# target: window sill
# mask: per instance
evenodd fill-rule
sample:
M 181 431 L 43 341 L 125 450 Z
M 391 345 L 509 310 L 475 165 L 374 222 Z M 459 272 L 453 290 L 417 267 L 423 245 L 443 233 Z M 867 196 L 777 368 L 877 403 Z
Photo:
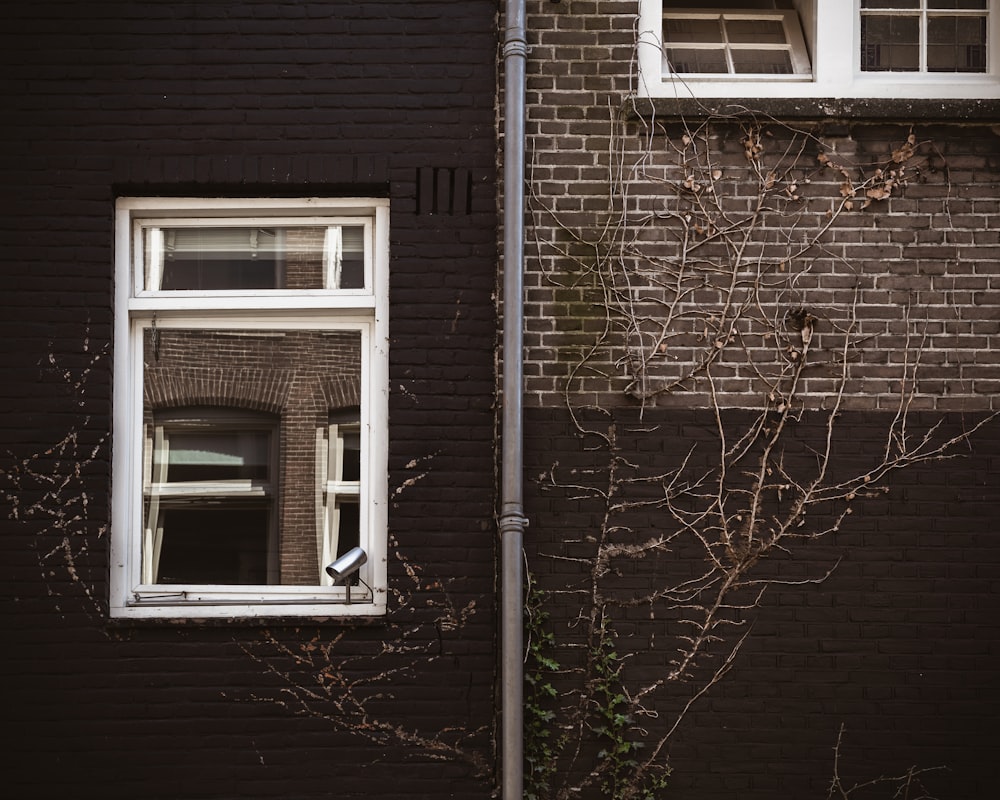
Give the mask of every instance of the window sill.
M 705 119 L 711 117 L 744 117 L 750 115 L 786 120 L 855 122 L 907 122 L 990 125 L 1000 123 L 1000 99 L 935 99 L 835 98 L 758 98 L 735 103 L 732 99 L 710 98 L 652 98 L 634 97 L 626 99 L 627 114 L 634 118 L 656 117 L 662 119 Z
M 290 601 L 287 595 L 258 596 L 255 600 L 247 596 L 209 601 L 195 597 L 189 600 L 159 601 L 150 595 L 139 601 L 110 606 L 111 621 L 179 624 L 197 624 L 237 620 L 239 624 L 270 624 L 277 620 L 337 620 L 348 624 L 359 619 L 384 617 L 386 610 L 386 595 L 384 590 L 376 592 L 374 599 L 357 589 L 352 601 L 348 603 L 341 592 L 323 599 L 315 596 L 304 597 L 298 602 Z
M 324 627 L 376 627 L 385 625 L 387 621 L 385 613 L 372 612 L 364 615 L 348 616 L 341 616 L 330 614 L 318 614 L 307 616 L 286 615 L 276 611 L 275 615 L 194 617 L 181 615 L 173 616 L 138 617 L 112 617 L 106 620 L 106 628 L 114 630 L 126 630 L 140 628 L 173 627 L 224 628 L 297 627 L 305 625 Z

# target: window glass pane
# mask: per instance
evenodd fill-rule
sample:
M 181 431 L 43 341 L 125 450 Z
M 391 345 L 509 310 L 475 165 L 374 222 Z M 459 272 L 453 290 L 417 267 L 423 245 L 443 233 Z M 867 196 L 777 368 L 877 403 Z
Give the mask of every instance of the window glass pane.
M 741 50 L 733 49 L 732 54 L 735 74 L 792 74 L 792 66 L 788 52 L 783 50 Z
M 364 225 L 340 226 L 298 227 L 152 227 L 143 229 L 146 291 L 206 291 L 280 289 L 364 288 Z
M 343 444 L 343 459 L 341 481 L 361 481 L 361 459 L 360 432 L 357 427 L 340 427 L 339 431 Z
M 726 20 L 726 28 L 728 39 L 732 43 L 786 44 L 784 26 L 781 22 L 772 20 L 734 20 Z
M 862 0 L 861 4 L 861 8 L 894 9 L 920 9 L 920 0 Z
M 331 267 L 331 276 L 328 280 L 328 288 L 353 289 L 364 288 L 364 226 L 337 226 L 335 231 L 339 233 L 340 238 L 339 249 L 328 248 L 328 262 Z
M 286 283 L 273 288 L 303 289 L 323 288 L 323 256 L 325 243 L 324 229 L 320 227 L 310 228 L 293 228 L 285 229 L 285 271 Z
M 156 575 L 167 575 L 177 582 L 254 583 L 318 586 L 325 537 L 324 488 L 329 477 L 316 452 L 316 430 L 329 426 L 331 406 L 352 410 L 339 435 L 343 444 L 341 480 L 358 482 L 352 491 L 355 505 L 366 488 L 361 482 L 361 332 L 356 330 L 242 330 L 153 327 L 151 320 L 143 330 L 143 414 L 147 433 L 144 457 L 145 509 L 143 573 L 145 583 L 155 582 Z M 189 537 L 206 535 L 210 528 L 219 530 L 210 572 L 194 566 L 182 568 L 183 560 L 197 552 Z M 237 536 L 248 509 L 267 509 L 264 544 L 251 546 Z M 353 542 L 358 542 L 357 523 L 353 523 Z
M 905 16 L 869 15 L 861 18 L 861 28 L 862 69 L 868 71 L 917 71 L 920 65 L 919 20 L 916 16 Z
M 772 13 L 740 14 L 729 8 L 710 18 L 688 18 L 682 14 L 664 16 L 665 59 L 670 71 L 682 74 L 788 75 L 797 72 L 808 73 L 808 56 L 799 40 L 789 41 L 787 24 L 797 24 L 793 14 L 778 13 L 779 5 L 765 2 L 742 4 L 737 8 L 768 10 Z
M 265 502 L 255 507 L 228 507 L 221 505 L 210 507 L 171 507 L 161 510 L 159 524 L 162 528 L 162 540 L 157 574 L 152 582 L 162 584 L 267 584 L 269 525 L 270 511 Z
M 725 74 L 729 72 L 724 52 L 720 50 L 684 48 L 666 48 L 666 56 L 673 71 L 679 73 L 718 73 Z
M 329 445 L 339 451 L 339 469 L 336 455 L 331 462 L 331 472 L 330 479 L 335 481 L 356 482 L 361 480 L 361 449 L 360 426 L 360 408 L 350 408 L 337 411 L 330 414 L 331 435 L 336 435 L 338 441 L 331 441 Z
M 359 544 L 360 512 L 358 503 L 348 500 L 340 500 L 338 504 L 339 516 L 339 523 L 337 556 L 342 555 Z
M 168 481 L 200 481 L 246 479 L 266 480 L 269 475 L 269 431 L 231 431 L 201 433 L 171 432 L 165 435 L 165 444 L 167 468 L 166 475 Z M 154 453 L 154 464 L 162 454 Z
M 988 0 L 929 0 L 928 5 L 928 9 L 956 9 L 983 10 L 987 9 Z
M 928 25 L 927 69 L 933 72 L 983 72 L 986 68 L 986 19 L 981 17 L 929 17 Z
M 272 228 L 207 228 L 157 228 L 145 230 L 146 285 L 149 290 L 207 290 L 280 288 L 284 286 L 283 231 Z
M 719 19 L 689 19 L 669 18 L 664 21 L 664 35 L 666 43 L 723 43 L 722 32 Z
M 716 5 L 729 9 L 752 10 L 771 10 L 775 9 L 786 10 L 793 10 L 795 0 L 726 0 Z M 692 0 L 663 0 L 663 9 L 690 9 L 700 5 Z
M 336 501 L 336 512 L 334 516 L 336 523 L 337 529 L 332 532 L 336 543 L 336 557 L 339 557 L 360 544 L 360 507 L 355 500 L 342 498 Z M 347 580 L 350 586 L 356 586 L 360 585 L 359 576 L 357 572 Z

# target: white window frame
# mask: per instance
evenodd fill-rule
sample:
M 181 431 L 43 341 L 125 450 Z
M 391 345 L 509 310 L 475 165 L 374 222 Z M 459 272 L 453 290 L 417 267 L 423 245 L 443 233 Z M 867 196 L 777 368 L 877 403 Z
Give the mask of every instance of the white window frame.
M 364 198 L 119 198 L 115 212 L 115 270 L 114 433 L 110 593 L 110 615 L 117 618 L 232 618 L 372 616 L 386 613 L 388 366 L 388 200 Z M 157 329 L 341 331 L 359 334 L 361 350 L 360 427 L 363 440 L 360 496 L 361 540 L 369 558 L 358 574 L 364 583 L 352 589 L 348 604 L 346 587 L 328 585 L 318 574 L 316 586 L 256 585 L 155 585 L 142 582 L 144 466 L 143 383 L 143 334 L 153 327 Z M 366 225 L 365 287 L 357 289 L 178 291 L 146 291 L 141 236 L 143 226 L 169 226 L 182 219 L 182 224 L 225 225 Z
M 987 72 L 981 73 L 867 72 L 861 70 L 860 36 L 861 20 L 860 0 L 795 0 L 813 69 L 811 75 L 739 76 L 727 75 L 672 75 L 664 69 L 663 0 L 639 0 L 637 95 L 651 98 L 725 98 L 737 103 L 744 99 L 766 98 L 979 99 L 1000 99 L 1000 0 L 988 0 Z M 690 4 L 699 11 L 719 11 L 728 9 L 724 1 L 716 4 Z M 844 58 L 844 52 L 849 45 L 852 58 Z M 751 14 L 745 8 L 732 13 Z

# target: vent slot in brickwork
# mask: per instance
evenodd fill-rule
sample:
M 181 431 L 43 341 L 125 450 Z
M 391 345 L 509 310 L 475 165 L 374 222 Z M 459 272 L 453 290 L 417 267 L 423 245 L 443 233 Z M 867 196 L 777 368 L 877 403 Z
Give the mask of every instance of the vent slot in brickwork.
M 424 167 L 418 169 L 417 180 L 417 213 L 421 215 L 433 214 L 466 215 L 471 214 L 472 179 L 469 170 L 461 168 L 442 168 Z

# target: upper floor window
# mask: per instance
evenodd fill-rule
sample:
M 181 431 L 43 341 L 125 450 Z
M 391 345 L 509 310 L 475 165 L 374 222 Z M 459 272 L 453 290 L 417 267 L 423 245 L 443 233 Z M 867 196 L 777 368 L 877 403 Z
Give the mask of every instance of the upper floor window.
M 797 14 L 793 10 L 752 13 L 734 10 L 710 11 L 676 11 L 664 9 L 663 32 L 665 69 L 683 75 L 752 75 L 765 76 L 810 74 L 811 69 Z
M 377 614 L 385 609 L 387 410 L 387 203 L 375 200 L 283 199 L 236 200 L 128 198 L 117 201 L 116 223 L 115 433 L 111 592 L 111 614 L 124 617 L 313 616 Z M 359 546 L 367 556 L 347 581 L 333 581 L 324 567 Z
M 752 98 L 757 97 L 968 99 L 1000 97 L 1000 61 L 994 43 L 1000 40 L 1000 0 L 731 0 L 717 4 L 695 4 L 681 0 L 640 0 L 639 45 L 639 95 L 654 97 Z
M 225 228 L 212 221 L 173 220 L 168 225 L 143 227 L 142 232 L 145 291 L 195 291 L 301 289 L 364 289 L 366 285 L 365 241 L 370 235 L 370 222 L 332 218 L 319 225 L 288 225 L 248 226 L 238 218 Z
M 938 73 L 982 73 L 987 71 L 988 0 L 861 0 L 860 36 L 861 70 L 870 72 L 879 71 Z

